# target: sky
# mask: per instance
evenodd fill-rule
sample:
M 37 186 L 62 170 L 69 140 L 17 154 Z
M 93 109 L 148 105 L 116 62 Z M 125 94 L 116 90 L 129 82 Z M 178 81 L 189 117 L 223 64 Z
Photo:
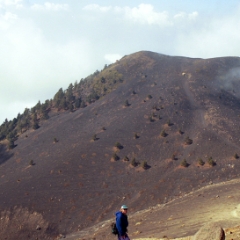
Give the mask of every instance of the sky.
M 88 76 L 98 70 L 103 69 L 104 65 L 112 63 L 124 56 L 142 50 L 146 50 L 173 56 L 183 56 L 197 58 L 208 58 L 228 56 L 240 56 L 240 0 L 211 0 L 207 1 L 197 0 L 143 0 L 119 1 L 101 0 L 51 0 L 47 1 L 37 0 L 0 0 L 0 126 L 6 119 L 11 120 L 19 113 L 23 113 L 25 108 L 30 108 L 40 102 L 53 98 L 54 94 L 61 88 L 65 89 L 72 83 Z

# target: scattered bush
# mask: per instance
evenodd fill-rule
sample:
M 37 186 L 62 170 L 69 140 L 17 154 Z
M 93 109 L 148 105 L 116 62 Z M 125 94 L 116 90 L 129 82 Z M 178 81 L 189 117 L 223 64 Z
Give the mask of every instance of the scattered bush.
M 30 159 L 29 164 L 31 166 L 35 165 L 32 159 L 31 161 Z
M 173 154 L 171 158 L 173 160 L 177 159 L 176 158 L 175 154 Z
M 235 153 L 234 156 L 235 159 L 238 159 L 239 157 L 237 153 Z
M 180 164 L 180 165 L 184 167 L 188 167 L 189 165 L 186 160 L 187 159 L 183 159 Z
M 102 130 L 105 131 L 107 129 L 104 127 L 102 127 Z
M 53 140 L 55 144 L 56 143 L 59 141 L 55 136 Z
M 198 163 L 201 167 L 202 166 L 206 163 L 200 158 L 198 159 Z
M 115 145 L 116 148 L 121 149 L 124 147 L 118 142 L 116 142 Z
M 138 165 L 138 164 L 135 158 L 133 158 L 131 162 L 131 165 L 135 167 Z
M 162 130 L 160 134 L 162 137 L 166 137 L 167 135 L 168 134 L 164 131 L 166 130 Z
M 208 164 L 213 167 L 214 165 L 215 167 L 216 163 L 212 158 L 211 156 L 208 160 Z
M 119 157 L 115 152 L 112 157 L 112 159 L 116 161 L 119 160 Z
M 123 160 L 125 161 L 129 161 L 129 159 L 126 155 Z
M 144 161 L 141 163 L 141 167 L 146 170 L 148 167 L 148 165 L 146 161 Z
M 187 145 L 191 145 L 193 142 L 193 140 L 188 137 L 186 137 L 185 140 L 185 144 Z
M 124 106 L 127 107 L 130 105 L 127 99 L 124 103 Z
M 181 129 L 178 129 L 178 133 L 181 135 L 184 133 Z
M 96 141 L 97 139 L 97 135 L 95 133 L 92 138 L 93 141 Z
M 136 133 L 134 133 L 134 137 L 135 139 L 139 138 L 138 134 Z
M 152 96 L 150 95 L 147 96 L 148 99 L 152 99 Z
M 172 126 L 173 124 L 172 122 L 171 124 L 170 118 L 167 122 L 168 127 L 169 126 Z

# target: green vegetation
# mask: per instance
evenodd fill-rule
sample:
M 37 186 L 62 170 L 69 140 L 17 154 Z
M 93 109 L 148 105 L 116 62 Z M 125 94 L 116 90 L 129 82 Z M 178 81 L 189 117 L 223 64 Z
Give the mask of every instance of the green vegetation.
M 42 120 L 46 120 L 49 119 L 49 113 L 53 111 L 70 111 L 72 112 L 80 108 L 84 108 L 88 105 L 86 103 L 90 104 L 96 101 L 100 98 L 111 92 L 116 89 L 119 84 L 123 82 L 123 75 L 116 70 L 110 66 L 104 66 L 104 69 L 100 71 L 96 70 L 95 72 L 84 79 L 82 79 L 78 82 L 76 80 L 73 86 L 72 82 L 65 91 L 61 88 L 56 92 L 52 99 L 44 101 L 42 104 L 39 100 L 36 105 L 31 108 L 26 108 L 22 114 L 19 113 L 16 118 L 10 121 L 9 122 L 7 118 L 0 126 L 0 141 L 6 139 L 9 134 L 13 135 L 16 137 L 28 130 L 31 129 L 37 130 Z
M 119 160 L 119 157 L 115 152 L 112 157 L 112 159 L 116 161 Z
M 134 157 L 131 161 L 131 165 L 134 167 L 135 167 L 139 164 L 138 163 Z
M 186 137 L 185 140 L 185 144 L 187 145 L 191 145 L 193 142 L 193 140 L 188 137 Z
M 162 130 L 160 134 L 162 137 L 166 137 L 167 135 L 168 134 L 164 131 L 166 130 Z
M 116 142 L 115 145 L 116 148 L 121 149 L 123 148 L 122 144 L 118 142 Z
M 125 100 L 124 105 L 126 107 L 130 106 L 129 102 L 127 101 L 129 100 Z
M 29 163 L 30 167 L 31 166 L 35 165 L 33 160 L 30 160 Z
M 240 158 L 239 157 L 239 156 L 236 152 L 234 155 L 235 160 L 236 159 Z
M 201 167 L 202 166 L 206 163 L 200 158 L 198 159 L 198 163 Z
M 148 167 L 148 165 L 146 161 L 142 161 L 144 162 L 141 162 L 141 167 L 146 170 Z
M 92 138 L 93 141 L 96 141 L 97 139 L 97 135 L 95 133 Z
M 213 167 L 214 165 L 215 167 L 216 163 L 212 158 L 213 157 L 209 157 L 208 162 L 209 165 Z
M 183 159 L 180 164 L 180 165 L 184 167 L 188 167 L 189 165 L 186 160 L 187 159 Z
M 148 95 L 147 97 L 148 99 L 152 99 L 152 95 Z

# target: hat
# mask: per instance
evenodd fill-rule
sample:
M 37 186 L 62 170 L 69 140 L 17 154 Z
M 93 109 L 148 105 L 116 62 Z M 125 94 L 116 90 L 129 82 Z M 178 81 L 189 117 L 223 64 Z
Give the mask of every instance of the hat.
M 123 205 L 122 204 L 121 209 L 127 209 L 129 208 L 125 205 Z

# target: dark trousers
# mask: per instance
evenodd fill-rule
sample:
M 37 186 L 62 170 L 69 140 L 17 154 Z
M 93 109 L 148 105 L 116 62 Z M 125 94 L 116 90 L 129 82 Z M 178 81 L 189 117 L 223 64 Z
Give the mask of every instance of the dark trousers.
M 118 240 L 130 240 L 130 239 L 127 234 L 125 234 L 125 238 L 121 236 L 118 236 Z

